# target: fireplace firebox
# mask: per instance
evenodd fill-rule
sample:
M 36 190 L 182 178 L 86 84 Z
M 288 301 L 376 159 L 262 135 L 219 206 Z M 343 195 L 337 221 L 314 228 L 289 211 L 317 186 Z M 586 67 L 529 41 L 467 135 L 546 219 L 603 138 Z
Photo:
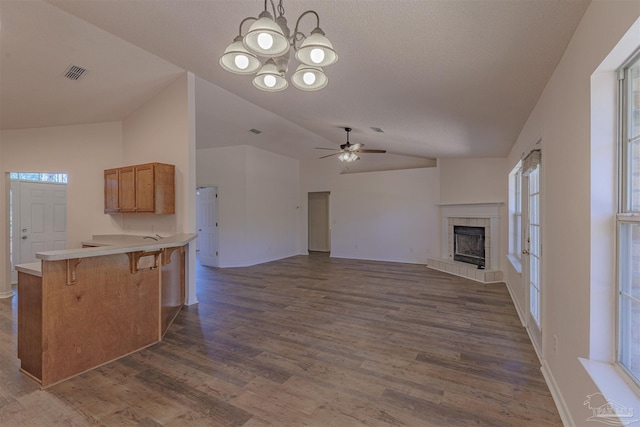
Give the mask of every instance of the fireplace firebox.
M 454 226 L 454 260 L 476 265 L 481 269 L 485 268 L 485 227 L 461 226 Z

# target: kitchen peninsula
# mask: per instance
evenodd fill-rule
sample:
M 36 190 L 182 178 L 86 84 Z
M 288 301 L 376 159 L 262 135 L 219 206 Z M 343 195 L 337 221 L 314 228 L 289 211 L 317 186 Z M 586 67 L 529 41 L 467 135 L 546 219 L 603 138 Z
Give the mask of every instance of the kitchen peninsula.
M 18 357 L 21 361 L 21 371 L 40 382 L 43 388 L 159 342 L 179 312 L 184 302 L 185 290 L 185 253 L 188 243 L 196 238 L 196 234 L 183 233 L 167 237 L 115 235 L 94 236 L 92 240 L 83 242 L 83 248 L 36 253 L 40 262 L 15 266 L 18 271 Z

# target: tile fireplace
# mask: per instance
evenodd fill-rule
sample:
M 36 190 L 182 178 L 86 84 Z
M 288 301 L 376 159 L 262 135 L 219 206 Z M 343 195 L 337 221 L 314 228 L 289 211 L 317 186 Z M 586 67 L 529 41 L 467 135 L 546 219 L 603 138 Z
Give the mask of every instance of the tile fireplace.
M 486 283 L 502 281 L 502 272 L 499 267 L 499 249 L 500 211 L 503 203 L 479 203 L 477 204 L 453 204 L 441 205 L 442 236 L 441 243 L 441 253 L 439 258 L 428 259 L 428 267 Z

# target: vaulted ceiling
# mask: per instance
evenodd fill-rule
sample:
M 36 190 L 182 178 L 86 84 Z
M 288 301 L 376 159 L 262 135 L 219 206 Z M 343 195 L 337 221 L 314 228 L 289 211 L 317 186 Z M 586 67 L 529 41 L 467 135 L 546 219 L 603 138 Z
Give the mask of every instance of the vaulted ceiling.
M 0 106 L 2 130 L 122 120 L 186 70 L 196 74 L 197 148 L 247 144 L 299 158 L 323 155 L 313 147 L 335 147 L 345 141 L 344 126 L 352 127 L 351 141 L 399 155 L 423 157 L 506 157 L 590 2 L 582 0 L 385 0 L 284 0 L 285 15 L 292 27 L 300 13 L 311 8 L 319 13 L 321 26 L 339 54 L 339 62 L 325 69 L 330 84 L 318 92 L 302 92 L 291 85 L 284 92 L 266 93 L 253 88 L 250 77 L 230 74 L 218 65 L 220 55 L 237 34 L 241 19 L 260 14 L 265 2 L 259 0 L 95 0 L 0 0 Z M 90 70 L 81 81 L 69 81 L 61 76 L 71 63 Z M 316 22 L 309 16 L 301 20 L 301 30 L 308 34 Z M 375 132 L 372 127 L 382 128 L 383 133 Z M 248 130 L 260 129 L 259 136 Z

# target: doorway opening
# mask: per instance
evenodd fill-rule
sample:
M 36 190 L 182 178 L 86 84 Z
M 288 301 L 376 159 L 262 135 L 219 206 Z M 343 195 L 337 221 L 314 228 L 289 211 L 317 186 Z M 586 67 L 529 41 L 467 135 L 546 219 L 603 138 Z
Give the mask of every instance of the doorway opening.
M 217 187 L 213 186 L 196 187 L 196 227 L 198 238 L 196 241 L 196 247 L 197 259 L 201 265 L 212 267 L 219 267 L 219 244 L 218 221 L 218 196 Z
M 308 192 L 308 251 L 313 252 L 330 252 L 331 248 L 330 206 L 330 192 Z
M 29 263 L 38 261 L 35 256 L 37 252 L 66 249 L 67 235 L 67 208 L 66 197 L 68 177 L 67 173 L 13 172 L 9 172 L 10 183 L 9 192 L 9 251 L 11 278 L 12 285 L 17 283 L 17 272 L 14 265 Z

